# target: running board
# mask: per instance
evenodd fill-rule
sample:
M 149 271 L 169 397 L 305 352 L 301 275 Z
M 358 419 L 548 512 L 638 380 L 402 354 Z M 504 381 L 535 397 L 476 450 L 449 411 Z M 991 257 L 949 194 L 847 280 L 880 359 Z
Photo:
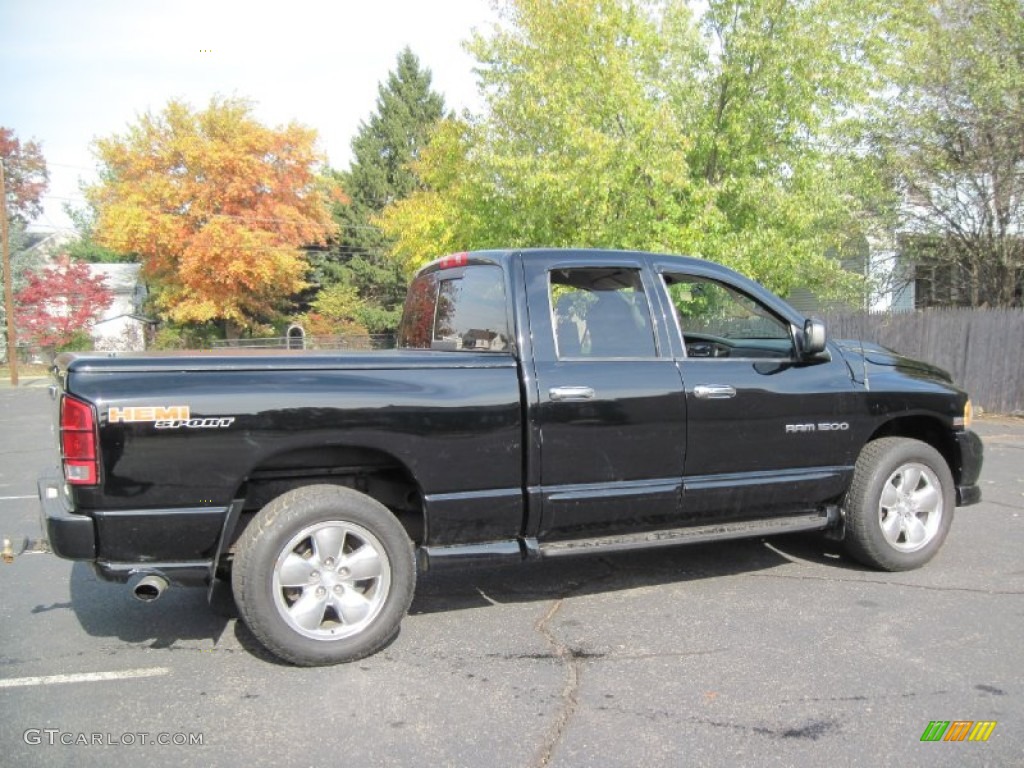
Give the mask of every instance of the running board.
M 823 530 L 838 522 L 838 508 L 830 507 L 824 512 L 815 512 L 792 516 L 744 522 L 724 523 L 622 535 L 541 543 L 537 546 L 540 554 L 544 558 L 590 553 L 649 548 L 718 540 L 767 536 L 803 531 Z

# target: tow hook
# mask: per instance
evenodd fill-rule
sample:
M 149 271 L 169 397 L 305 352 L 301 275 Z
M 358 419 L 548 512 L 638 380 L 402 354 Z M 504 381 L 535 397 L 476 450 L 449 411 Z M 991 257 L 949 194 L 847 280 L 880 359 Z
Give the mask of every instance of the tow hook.
M 51 552 L 48 541 L 44 539 L 33 539 L 31 540 L 27 537 L 21 537 L 16 543 L 9 537 L 4 537 L 0 554 L 3 563 L 8 565 L 13 564 L 16 557 L 26 554 L 46 554 Z

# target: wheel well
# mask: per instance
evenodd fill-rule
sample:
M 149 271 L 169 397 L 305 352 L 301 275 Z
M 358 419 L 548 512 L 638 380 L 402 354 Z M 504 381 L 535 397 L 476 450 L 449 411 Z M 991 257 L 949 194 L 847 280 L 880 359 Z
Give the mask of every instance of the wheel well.
M 388 508 L 405 528 L 407 534 L 416 545 L 422 542 L 425 529 L 424 511 L 421 489 L 406 466 L 390 455 L 373 449 L 344 446 L 319 446 L 289 451 L 269 458 L 253 469 L 233 497 L 244 501 L 240 518 L 230 539 L 232 546 L 256 513 L 271 500 L 291 490 L 308 485 L 329 484 L 345 486 L 370 496 Z
M 939 420 L 926 416 L 906 416 L 891 420 L 882 425 L 871 435 L 869 442 L 884 437 L 902 437 L 915 439 L 929 444 L 942 455 L 950 469 L 955 481 L 959 483 L 960 471 L 960 461 L 955 440 L 948 428 Z

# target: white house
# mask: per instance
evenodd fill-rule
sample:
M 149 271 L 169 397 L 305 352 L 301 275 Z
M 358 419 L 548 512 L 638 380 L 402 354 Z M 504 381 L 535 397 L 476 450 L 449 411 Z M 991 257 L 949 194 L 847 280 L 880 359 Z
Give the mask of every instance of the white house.
M 861 238 L 859 242 L 849 243 L 842 259 L 833 253 L 831 258 L 838 258 L 843 269 L 867 278 L 868 290 L 857 304 L 824 302 L 809 289 L 802 287 L 795 288 L 785 298 L 794 308 L 805 314 L 866 311 L 875 312 L 899 312 L 912 311 L 915 307 L 915 286 L 913 265 L 908 265 L 893 241 L 888 238 Z
M 89 264 L 91 275 L 103 277 L 113 296 L 113 301 L 91 330 L 96 349 L 106 351 L 143 351 L 145 347 L 145 329 L 148 321 L 141 312 L 146 293 L 145 288 L 139 279 L 141 265 L 124 263 Z

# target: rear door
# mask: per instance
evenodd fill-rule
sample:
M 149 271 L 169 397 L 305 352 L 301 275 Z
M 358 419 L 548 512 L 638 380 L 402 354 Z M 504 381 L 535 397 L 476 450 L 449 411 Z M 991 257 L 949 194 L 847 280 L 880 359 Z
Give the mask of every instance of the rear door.
M 651 310 L 654 281 L 643 260 L 628 254 L 588 254 L 586 263 L 560 254 L 530 254 L 523 259 L 529 309 L 533 372 L 538 393 L 533 429 L 539 446 L 540 520 L 536 534 L 539 540 L 593 536 L 671 526 L 678 521 L 686 431 L 686 402 L 666 330 Z

